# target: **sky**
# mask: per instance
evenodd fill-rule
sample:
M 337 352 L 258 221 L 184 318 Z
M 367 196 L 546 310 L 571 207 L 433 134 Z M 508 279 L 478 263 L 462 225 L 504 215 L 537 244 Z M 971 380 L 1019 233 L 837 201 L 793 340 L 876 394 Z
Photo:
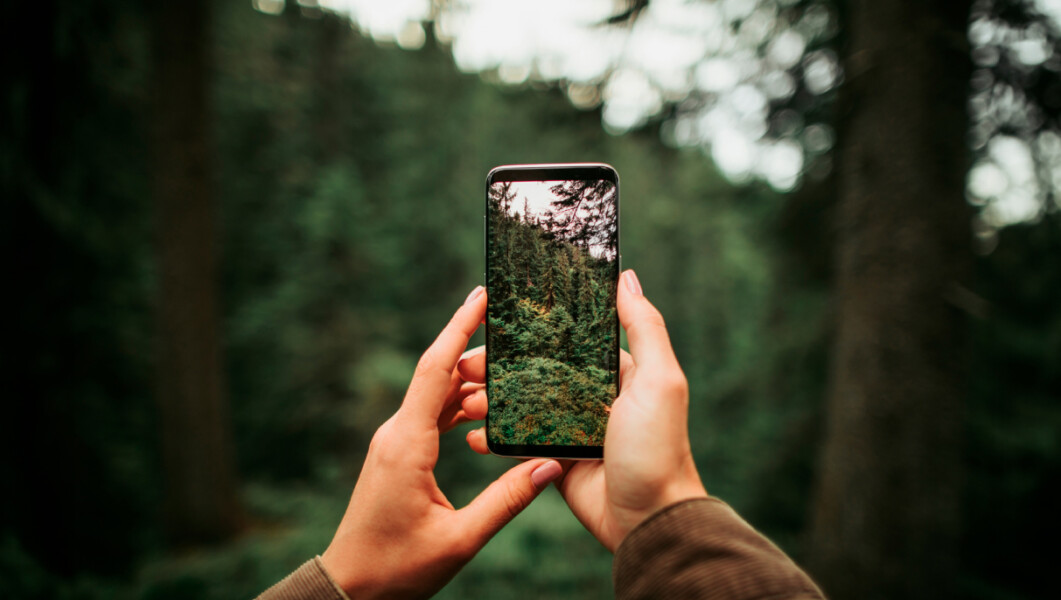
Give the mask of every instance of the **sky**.
M 828 49 L 807 50 L 835 33 L 835 18 L 822 5 L 812 5 L 794 23 L 783 18 L 783 9 L 797 0 L 653 0 L 631 27 L 600 26 L 601 21 L 620 12 L 623 3 L 612 0 L 460 0 L 438 3 L 427 0 L 319 0 L 320 7 L 350 16 L 355 26 L 381 43 L 394 43 L 407 50 L 418 50 L 426 41 L 425 25 L 433 27 L 436 38 L 450 46 L 456 66 L 464 72 L 479 73 L 500 84 L 519 85 L 533 79 L 559 85 L 577 109 L 601 108 L 603 128 L 616 135 L 637 128 L 672 104 L 678 114 L 660 127 L 663 141 L 673 146 L 699 148 L 735 185 L 760 179 L 782 193 L 796 188 L 804 177 L 821 178 L 829 172 L 835 135 L 828 123 L 804 122 L 798 113 L 770 115 L 770 103 L 793 95 L 797 84 L 790 73 L 799 66 L 805 87 L 814 94 L 825 94 L 843 80 L 838 58 Z M 1032 140 L 996 135 L 986 125 L 995 106 L 989 104 L 990 88 L 977 89 L 977 80 L 1002 51 L 1011 53 L 1019 63 L 1035 69 L 1053 56 L 1042 31 L 1008 31 L 984 19 L 973 18 L 968 33 L 975 64 L 982 68 L 973 77 L 971 146 L 980 156 L 968 175 L 966 195 L 972 204 L 983 207 L 982 218 L 992 228 L 1034 219 L 1044 210 L 1037 169 L 1049 169 L 1044 179 L 1061 188 L 1061 141 L 1054 133 Z M 1037 7 L 1061 28 L 1061 0 L 1035 0 Z M 283 0 L 250 0 L 259 11 L 276 14 L 283 10 Z M 1001 107 L 1019 115 L 1021 106 Z
M 509 214 L 523 217 L 526 211 L 533 217 L 539 217 L 545 214 L 552 206 L 556 199 L 555 195 L 549 188 L 565 182 L 562 180 L 555 180 L 551 181 L 522 181 L 512 182 L 512 190 L 515 194 L 515 199 L 509 209 Z M 590 246 L 589 250 L 592 255 L 599 258 L 603 253 L 603 247 Z
M 516 199 L 510 208 L 509 213 L 523 217 L 525 204 L 531 216 L 539 217 L 549 210 L 556 198 L 549 189 L 563 181 L 519 181 L 512 183 L 512 189 L 516 195 Z

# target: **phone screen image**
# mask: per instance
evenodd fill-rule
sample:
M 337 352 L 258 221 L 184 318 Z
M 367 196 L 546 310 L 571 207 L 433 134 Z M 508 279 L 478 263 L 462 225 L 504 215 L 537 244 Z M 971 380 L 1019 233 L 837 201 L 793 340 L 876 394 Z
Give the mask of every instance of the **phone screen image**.
M 487 393 L 488 397 L 487 438 L 491 451 L 501 455 L 601 458 L 608 416 L 618 390 L 619 333 L 615 303 L 619 266 L 618 241 L 618 177 L 608 165 L 534 165 L 522 167 L 500 167 L 491 172 L 487 182 Z

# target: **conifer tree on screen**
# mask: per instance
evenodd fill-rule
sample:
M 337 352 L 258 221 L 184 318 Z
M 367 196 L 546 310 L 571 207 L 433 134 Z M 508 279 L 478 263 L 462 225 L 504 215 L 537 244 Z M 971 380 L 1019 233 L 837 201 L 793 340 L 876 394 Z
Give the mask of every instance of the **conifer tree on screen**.
M 618 385 L 614 374 L 615 318 L 615 227 L 614 186 L 611 182 L 567 181 L 550 188 L 556 199 L 549 210 L 535 216 L 528 198 L 518 199 L 518 184 L 502 183 L 490 187 L 490 236 L 488 281 L 490 296 L 488 342 L 491 354 L 490 387 L 491 418 L 489 436 L 504 444 L 602 445 L 607 416 Z

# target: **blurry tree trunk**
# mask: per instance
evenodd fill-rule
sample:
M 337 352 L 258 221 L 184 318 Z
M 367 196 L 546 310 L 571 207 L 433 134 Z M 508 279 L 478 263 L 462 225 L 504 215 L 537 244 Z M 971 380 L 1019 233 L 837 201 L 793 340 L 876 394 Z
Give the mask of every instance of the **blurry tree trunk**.
M 240 525 L 219 336 L 216 276 L 216 222 L 218 210 L 213 201 L 209 103 L 209 12 L 207 0 L 158 3 L 154 17 L 153 78 L 153 195 L 156 208 L 159 282 L 157 304 L 158 341 L 156 381 L 160 411 L 166 503 L 166 525 L 172 541 L 183 544 L 220 539 L 234 532 Z
M 960 437 L 965 359 L 965 317 L 953 301 L 971 266 L 970 215 L 963 193 L 967 167 L 966 102 L 970 66 L 966 38 L 969 2 L 861 0 L 844 5 L 848 43 L 844 64 L 847 79 L 841 97 L 835 296 L 837 328 L 830 375 L 827 431 L 812 517 L 808 566 L 831 598 L 947 598 L 954 594 L 960 477 Z

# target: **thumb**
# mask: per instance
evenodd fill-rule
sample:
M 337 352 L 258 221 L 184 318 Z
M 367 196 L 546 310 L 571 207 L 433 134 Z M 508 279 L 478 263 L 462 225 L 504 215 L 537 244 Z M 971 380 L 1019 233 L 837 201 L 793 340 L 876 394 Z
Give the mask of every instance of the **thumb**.
M 632 357 L 637 366 L 671 367 L 677 364 L 663 317 L 656 307 L 644 297 L 640 284 L 633 270 L 627 270 L 622 274 L 617 295 L 617 311 L 620 323 L 626 331 Z
M 468 505 L 461 510 L 467 523 L 465 530 L 482 546 L 505 525 L 526 508 L 548 484 L 562 474 L 562 466 L 556 460 L 532 460 L 513 467 L 484 490 Z

